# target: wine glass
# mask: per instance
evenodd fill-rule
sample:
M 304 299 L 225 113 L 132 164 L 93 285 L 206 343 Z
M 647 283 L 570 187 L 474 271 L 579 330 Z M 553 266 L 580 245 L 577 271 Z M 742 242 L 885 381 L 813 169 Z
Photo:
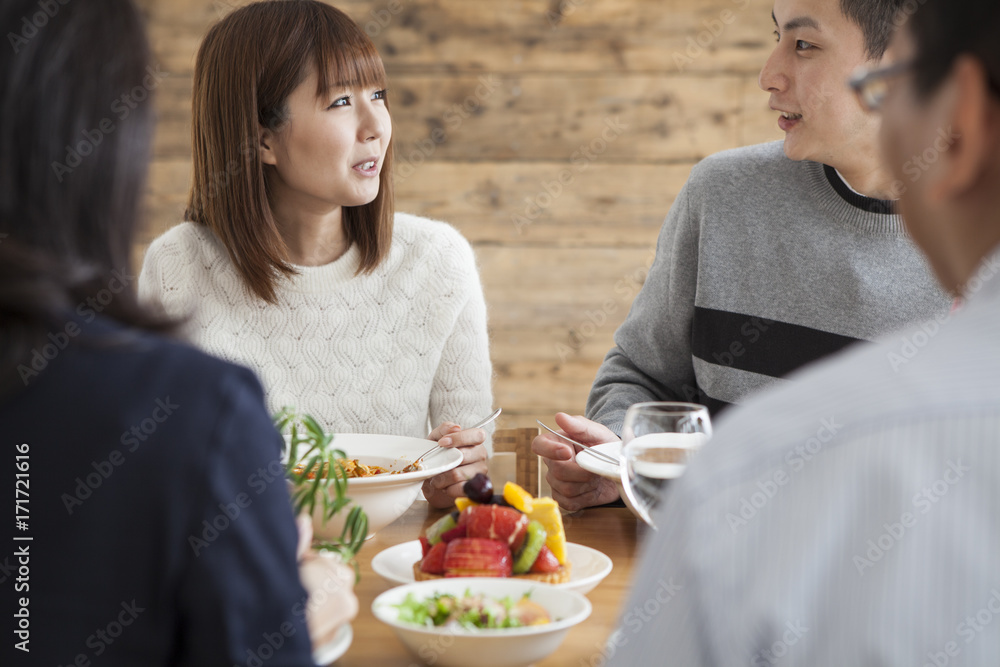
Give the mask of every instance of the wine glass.
M 656 527 L 651 515 L 658 504 L 667 481 L 681 475 L 691 457 L 711 436 L 711 424 L 707 407 L 698 404 L 675 402 L 646 402 L 632 405 L 628 408 L 623 422 L 620 472 L 625 501 L 637 516 L 651 526 Z

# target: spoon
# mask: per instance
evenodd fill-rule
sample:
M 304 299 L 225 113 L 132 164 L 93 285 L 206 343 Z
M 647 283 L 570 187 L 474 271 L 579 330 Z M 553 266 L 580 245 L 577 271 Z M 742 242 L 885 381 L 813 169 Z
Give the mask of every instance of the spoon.
M 487 425 L 495 420 L 502 413 L 502 408 L 498 407 L 492 414 L 473 425 L 468 429 L 480 428 Z M 403 470 L 404 472 L 418 469 L 417 466 L 421 460 L 442 447 L 437 444 L 425 452 L 412 463 Z
M 556 431 L 539 420 L 535 420 L 539 425 L 553 434 L 581 448 L 582 451 L 591 455 L 605 462 L 619 467 L 619 461 L 611 456 L 599 451 L 592 449 L 591 446 L 585 445 L 563 434 Z

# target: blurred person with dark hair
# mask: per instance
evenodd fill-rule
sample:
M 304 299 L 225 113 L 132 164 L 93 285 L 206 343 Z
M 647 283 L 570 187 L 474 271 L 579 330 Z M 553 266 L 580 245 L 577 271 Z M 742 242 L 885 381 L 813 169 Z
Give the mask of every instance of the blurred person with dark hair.
M 684 401 L 705 404 L 713 415 L 767 387 L 784 383 L 792 372 L 860 341 L 870 341 L 917 321 L 945 317 L 951 305 L 906 232 L 895 205 L 899 185 L 886 166 L 878 141 L 879 119 L 868 114 L 842 82 L 859 66 L 875 66 L 882 60 L 895 13 L 907 0 L 775 0 L 772 13 L 777 44 L 760 72 L 759 85 L 769 96 L 785 141 L 734 149 L 710 156 L 695 166 L 661 229 L 654 263 L 592 385 L 584 417 L 556 414 L 556 421 L 566 434 L 588 445 L 617 440 L 627 407 L 645 401 Z M 532 449 L 545 458 L 553 497 L 570 510 L 617 501 L 616 484 L 579 468 L 572 448 L 551 434 L 536 437 Z
M 460 447 L 464 463 L 424 482 L 424 495 L 437 507 L 451 506 L 467 480 L 487 467 L 486 430 L 462 429 L 490 413 L 492 398 L 486 307 L 473 250 L 457 230 L 442 222 L 395 212 L 392 169 L 393 145 L 387 81 L 382 60 L 364 30 L 338 8 L 313 0 L 271 0 L 242 6 L 214 25 L 200 47 L 195 67 L 193 102 L 193 185 L 185 221 L 156 239 L 147 251 L 140 279 L 140 296 L 160 303 L 169 314 L 191 316 L 186 333 L 203 351 L 251 367 L 260 374 L 272 412 L 288 405 L 313 416 L 330 432 L 390 434 L 435 439 L 444 447 Z
M 794 386 L 768 392 L 723 415 L 714 437 L 671 490 L 655 521 L 662 529 L 649 537 L 619 629 L 608 646 L 614 665 L 678 664 L 685 665 L 931 666 L 1000 664 L 1000 522 L 1000 274 L 1000 4 L 993 0 L 927 0 L 906 4 L 884 63 L 851 79 L 860 101 L 883 119 L 881 142 L 894 176 L 902 184 L 900 205 L 908 230 L 927 257 L 941 285 L 964 303 L 944 324 L 929 321 L 798 375 Z M 915 156 L 923 156 L 926 167 L 916 180 L 908 177 Z
M 153 126 L 150 102 L 135 104 L 124 119 L 114 113 L 114 103 L 133 90 L 156 86 L 140 13 L 128 0 L 57 3 L 54 13 L 40 11 L 38 0 L 8 0 L 0 10 L 1 32 L 21 37 L 0 53 L 0 354 L 0 435 L 11 481 L 6 497 L 13 514 L 3 556 L 5 665 L 242 665 L 269 654 L 268 665 L 312 665 L 305 590 L 298 577 L 296 528 L 280 459 L 282 442 L 265 409 L 261 387 L 252 373 L 165 338 L 177 325 L 145 311 L 136 301 L 130 254 L 138 221 Z M 333 597 L 348 616 L 355 606 L 349 577 Z M 25 17 L 37 27 L 29 35 Z

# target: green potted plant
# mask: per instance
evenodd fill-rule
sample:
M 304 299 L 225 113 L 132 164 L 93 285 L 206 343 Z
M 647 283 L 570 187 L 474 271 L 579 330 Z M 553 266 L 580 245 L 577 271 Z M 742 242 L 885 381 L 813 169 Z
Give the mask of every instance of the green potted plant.
M 316 516 L 318 507 L 324 524 L 352 504 L 348 494 L 348 477 L 339 460 L 347 458 L 344 452 L 333 447 L 333 436 L 326 433 L 315 419 L 285 407 L 274 418 L 275 426 L 286 437 L 286 476 L 290 482 L 293 507 L 296 515 Z M 360 506 L 354 505 L 349 511 L 339 539 L 334 541 L 313 541 L 313 548 L 334 552 L 355 568 L 356 576 L 360 576 L 356 556 L 367 536 L 368 518 Z

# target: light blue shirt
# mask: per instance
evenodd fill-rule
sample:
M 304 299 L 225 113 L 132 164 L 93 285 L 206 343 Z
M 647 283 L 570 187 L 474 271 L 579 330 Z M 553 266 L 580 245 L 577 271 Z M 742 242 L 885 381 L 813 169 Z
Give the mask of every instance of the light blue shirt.
M 929 320 L 874 345 L 865 345 L 802 371 L 789 385 L 761 395 L 720 418 L 713 440 L 701 451 L 683 478 L 672 484 L 655 519 L 661 530 L 649 533 L 630 597 L 603 654 L 612 665 L 891 666 L 1000 665 L 1000 255 L 997 251 L 969 283 L 969 302 L 953 316 Z

